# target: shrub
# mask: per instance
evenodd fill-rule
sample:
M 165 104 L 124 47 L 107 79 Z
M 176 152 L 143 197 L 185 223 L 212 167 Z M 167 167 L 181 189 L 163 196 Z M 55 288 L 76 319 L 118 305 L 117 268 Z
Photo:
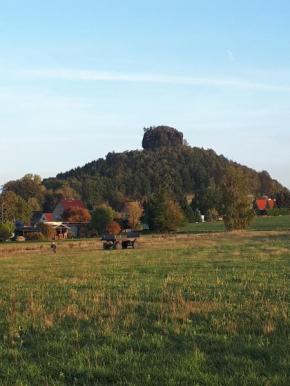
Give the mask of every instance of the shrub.
M 290 214 L 290 210 L 287 208 L 281 208 L 280 210 L 280 214 L 283 216 L 288 215 Z
M 44 237 L 42 233 L 34 232 L 30 233 L 29 232 L 26 236 L 27 241 L 28 240 L 35 241 L 43 241 L 44 239 Z
M 46 240 L 51 240 L 55 234 L 55 230 L 54 229 L 51 225 L 44 223 L 39 223 L 38 225 L 41 231 L 41 232 Z
M 7 240 L 11 235 L 11 230 L 9 225 L 4 224 L 0 224 L 0 241 L 4 241 L 3 242 Z
M 117 235 L 121 232 L 121 228 L 119 224 L 115 221 L 111 221 L 108 225 L 106 229 L 106 233 L 111 234 Z

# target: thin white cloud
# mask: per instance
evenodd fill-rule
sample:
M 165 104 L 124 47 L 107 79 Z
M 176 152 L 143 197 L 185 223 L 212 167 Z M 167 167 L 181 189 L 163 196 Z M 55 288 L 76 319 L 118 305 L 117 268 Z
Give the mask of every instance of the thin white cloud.
M 235 62 L 236 60 L 233 54 L 230 50 L 227 50 L 228 57 L 230 61 Z
M 196 86 L 215 87 L 227 87 L 271 91 L 290 91 L 290 86 L 283 86 L 272 84 L 264 84 L 241 80 L 221 79 L 197 77 L 192 77 L 172 76 L 149 74 L 121 73 L 115 73 L 91 71 L 72 69 L 37 69 L 18 72 L 18 75 L 22 75 L 26 77 L 44 78 L 69 81 L 107 81 L 130 82 L 156 83 L 165 84 L 170 84 Z

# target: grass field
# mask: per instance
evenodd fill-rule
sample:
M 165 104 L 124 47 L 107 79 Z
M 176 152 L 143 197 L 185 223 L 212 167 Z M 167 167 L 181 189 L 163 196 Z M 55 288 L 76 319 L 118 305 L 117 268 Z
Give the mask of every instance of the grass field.
M 290 216 L 278 216 L 276 217 L 257 217 L 254 221 L 252 225 L 251 230 L 261 231 L 284 230 L 290 230 Z M 217 222 L 213 221 L 215 222 L 197 223 L 187 224 L 181 229 L 181 233 L 187 233 L 220 232 L 226 230 L 223 222 Z
M 57 255 L 53 255 L 47 243 L 19 251 L 4 248 L 0 252 L 0 385 L 197 385 L 267 385 L 288 386 L 290 378 L 290 305 L 289 283 L 290 275 L 290 232 L 236 232 L 228 233 L 145 238 L 141 250 L 103 251 L 99 242 L 77 243 L 73 245 L 59 243 Z

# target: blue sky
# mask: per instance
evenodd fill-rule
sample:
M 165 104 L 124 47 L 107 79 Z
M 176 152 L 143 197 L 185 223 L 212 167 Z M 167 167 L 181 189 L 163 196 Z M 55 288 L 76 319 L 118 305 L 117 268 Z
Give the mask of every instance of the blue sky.
M 290 4 L 288 0 L 267 1 L 255 0 L 234 1 L 218 0 L 187 1 L 115 0 L 98 1 L 54 0 L 46 1 L 0 0 L 0 131 L 1 135 L 0 170 L 0 185 L 11 179 L 19 178 L 28 173 L 49 177 L 104 156 L 110 151 L 122 151 L 141 148 L 143 127 L 164 124 L 172 126 L 183 132 L 190 145 L 213 149 L 219 154 L 258 170 L 266 170 L 290 189 L 290 26 L 289 22 Z

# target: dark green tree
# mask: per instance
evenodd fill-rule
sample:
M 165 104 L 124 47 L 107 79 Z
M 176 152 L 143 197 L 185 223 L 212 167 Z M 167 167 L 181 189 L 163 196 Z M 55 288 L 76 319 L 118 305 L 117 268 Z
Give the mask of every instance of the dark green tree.
M 96 230 L 98 233 L 100 235 L 105 232 L 105 231 L 109 224 L 113 221 L 114 217 L 114 213 L 113 209 L 109 206 L 105 205 L 102 205 L 98 207 L 92 212 L 92 219 L 91 224 L 92 228 Z
M 164 231 L 176 230 L 184 221 L 184 217 L 181 209 L 179 205 L 170 200 L 169 195 L 165 187 L 160 187 L 156 192 L 151 195 L 148 201 L 145 205 L 145 216 L 148 222 L 149 226 L 151 230 L 163 232 Z

